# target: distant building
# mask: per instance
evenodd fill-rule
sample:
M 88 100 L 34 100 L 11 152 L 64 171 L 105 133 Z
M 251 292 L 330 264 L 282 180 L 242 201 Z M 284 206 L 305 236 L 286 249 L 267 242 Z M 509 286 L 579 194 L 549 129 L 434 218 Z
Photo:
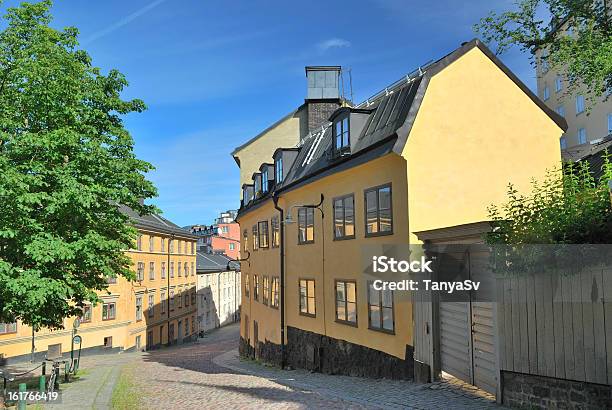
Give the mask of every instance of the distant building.
M 78 331 L 82 338 L 83 353 L 117 352 L 125 350 L 147 350 L 167 345 L 178 344 L 195 339 L 196 333 L 196 237 L 160 215 L 139 215 L 130 208 L 123 206 L 119 210 L 130 218 L 131 223 L 139 232 L 134 248 L 125 251 L 132 261 L 132 269 L 136 274 L 136 279 L 130 281 L 123 277 L 109 279 L 108 289 L 98 293 L 101 300 L 96 306 L 88 303 L 83 307 Z M 0 323 L 0 364 L 29 360 L 32 352 L 32 329 L 20 322 L 7 324 Z M 75 318 L 66 318 L 63 323 L 65 328 L 53 331 L 44 329 L 34 334 L 35 349 L 34 360 L 42 360 L 48 351 L 54 350 L 67 355 L 71 348 L 73 325 Z
M 240 250 L 240 231 L 238 223 L 235 222 L 236 211 L 232 210 L 222 212 L 212 225 L 198 225 L 188 226 L 187 229 L 193 234 L 199 237 L 198 242 L 198 249 L 206 253 L 219 253 L 227 255 L 230 259 L 238 259 Z
M 240 264 L 224 255 L 197 252 L 197 317 L 200 333 L 231 323 L 239 321 L 240 315 L 241 292 L 240 283 Z
M 576 147 L 592 143 L 597 143 L 602 139 L 612 134 L 612 88 L 591 98 L 579 89 L 571 93 L 567 92 L 571 80 L 566 73 L 553 69 L 547 60 L 548 50 L 539 50 L 536 54 L 536 69 L 538 94 L 547 106 L 566 119 L 569 128 L 560 138 L 560 146 L 562 150 L 576 151 L 579 155 L 585 149 Z M 563 24 L 557 31 L 566 35 L 570 35 L 568 24 Z

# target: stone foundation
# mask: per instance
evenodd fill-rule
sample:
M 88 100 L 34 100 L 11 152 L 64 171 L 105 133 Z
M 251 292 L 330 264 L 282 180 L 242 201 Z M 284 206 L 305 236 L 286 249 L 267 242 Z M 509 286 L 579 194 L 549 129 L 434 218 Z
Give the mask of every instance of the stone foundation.
M 256 348 L 251 347 L 249 341 L 240 336 L 239 347 L 239 353 L 240 357 L 251 359 L 257 359 L 269 364 L 280 367 L 281 365 L 281 350 L 280 345 L 267 341 L 263 342 L 259 342 Z
M 502 404 L 513 407 L 539 409 L 560 408 L 612 408 L 612 386 L 533 375 L 502 371 L 501 375 L 502 381 Z
M 296 328 L 288 327 L 287 332 L 286 361 L 289 366 L 325 373 L 374 378 L 383 378 L 412 380 L 414 372 L 413 347 L 406 344 L 406 356 L 405 360 L 396 357 L 380 351 L 345 341 L 336 339 Z

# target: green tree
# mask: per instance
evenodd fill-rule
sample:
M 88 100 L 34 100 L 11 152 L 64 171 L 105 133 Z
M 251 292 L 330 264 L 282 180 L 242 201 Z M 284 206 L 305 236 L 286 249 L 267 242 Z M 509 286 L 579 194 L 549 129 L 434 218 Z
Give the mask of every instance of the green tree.
M 150 164 L 136 158 L 133 152 L 133 140 L 122 124 L 121 116 L 131 112 L 141 112 L 146 108 L 141 100 L 123 101 L 120 95 L 127 83 L 123 75 L 114 69 L 104 76 L 98 68 L 94 67 L 88 54 L 79 48 L 76 28 L 57 30 L 50 27 L 52 2 L 43 1 L 35 4 L 25 3 L 6 12 L 6 27 L 0 34 L 0 323 L 17 319 L 36 328 L 61 328 L 63 318 L 79 314 L 84 301 L 97 301 L 96 291 L 107 289 L 107 279 L 116 276 L 133 277 L 125 250 L 133 247 L 136 231 L 118 208 L 121 204 L 131 207 L 142 214 L 154 211 L 153 207 L 141 203 L 138 199 L 155 196 L 155 188 L 143 175 L 153 168 Z
M 535 57 L 538 50 L 546 50 L 540 58 L 560 72 L 564 72 L 570 80 L 568 89 L 570 93 L 578 87 L 584 87 L 590 100 L 595 96 L 606 95 L 606 90 L 612 86 L 612 0 L 517 0 L 514 9 L 500 14 L 492 12 L 473 27 L 486 43 L 497 47 L 497 54 L 505 52 L 510 46 L 515 46 Z

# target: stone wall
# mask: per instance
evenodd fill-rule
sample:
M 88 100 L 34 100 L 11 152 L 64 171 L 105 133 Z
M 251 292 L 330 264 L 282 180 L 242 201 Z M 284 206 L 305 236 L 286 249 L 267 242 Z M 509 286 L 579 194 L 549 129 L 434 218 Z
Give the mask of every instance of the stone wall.
M 502 403 L 508 406 L 522 408 L 537 408 L 541 409 L 558 408 L 596 408 L 601 409 L 612 408 L 612 386 L 595 384 L 547 377 L 510 372 L 501 370 L 502 382 Z
M 269 364 L 280 367 L 281 363 L 281 350 L 280 345 L 267 341 L 263 342 L 259 342 L 256 349 L 252 347 L 248 341 L 241 337 L 240 336 L 239 347 L 239 355 L 244 358 L 256 359 Z
M 289 366 L 330 374 L 336 374 L 375 378 L 404 379 L 412 380 L 413 376 L 413 346 L 406 345 L 406 356 L 405 360 L 396 357 L 374 349 L 295 328 L 288 326 L 287 331 L 286 361 Z

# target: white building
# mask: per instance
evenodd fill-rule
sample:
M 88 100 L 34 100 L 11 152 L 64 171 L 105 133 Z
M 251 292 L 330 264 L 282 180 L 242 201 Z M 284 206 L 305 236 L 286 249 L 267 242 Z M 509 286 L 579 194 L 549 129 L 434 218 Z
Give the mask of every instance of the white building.
M 197 281 L 197 314 L 200 333 L 240 320 L 240 310 L 241 296 L 239 264 L 222 254 L 213 254 L 198 252 L 196 265 Z

